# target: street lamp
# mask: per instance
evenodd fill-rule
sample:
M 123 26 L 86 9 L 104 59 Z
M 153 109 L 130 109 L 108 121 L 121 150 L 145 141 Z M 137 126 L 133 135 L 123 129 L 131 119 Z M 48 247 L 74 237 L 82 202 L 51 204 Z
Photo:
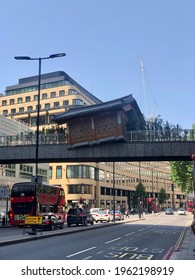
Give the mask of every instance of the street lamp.
M 35 166 L 35 202 L 34 213 L 33 213 L 36 217 L 37 207 L 37 202 L 36 200 L 38 183 L 38 160 L 39 142 L 39 124 L 40 106 L 40 98 L 41 80 L 41 61 L 43 60 L 55 58 L 67 56 L 66 55 L 65 53 L 58 53 L 56 54 L 51 54 L 50 56 L 46 57 L 32 58 L 28 56 L 15 56 L 14 58 L 17 60 L 37 60 L 39 63 L 38 82 L 38 94 L 37 113 L 37 122 L 36 141 L 36 147 Z

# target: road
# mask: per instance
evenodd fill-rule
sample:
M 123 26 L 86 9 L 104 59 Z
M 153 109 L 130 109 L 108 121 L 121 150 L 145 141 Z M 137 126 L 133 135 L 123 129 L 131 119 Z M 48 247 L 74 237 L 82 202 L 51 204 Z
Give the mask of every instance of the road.
M 77 232 L 67 235 L 63 235 L 16 244 L 0 247 L 0 259 L 5 260 L 79 260 L 83 259 L 96 260 L 166 260 L 170 258 L 173 251 L 180 243 L 185 229 L 187 225 L 188 216 L 178 216 L 177 214 L 168 216 L 163 213 L 159 216 L 147 215 L 145 220 L 137 222 L 121 224 L 116 226 L 111 226 L 102 228 L 98 227 L 94 230 Z

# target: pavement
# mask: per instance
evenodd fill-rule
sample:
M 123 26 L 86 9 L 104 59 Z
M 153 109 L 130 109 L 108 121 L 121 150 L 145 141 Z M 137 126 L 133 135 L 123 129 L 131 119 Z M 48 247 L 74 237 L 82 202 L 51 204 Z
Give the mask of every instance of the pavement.
M 2 246 L 30 241 L 44 238 L 48 238 L 52 236 L 56 236 L 70 234 L 74 232 L 77 232 L 85 230 L 94 230 L 101 227 L 115 226 L 121 223 L 129 223 L 137 221 L 145 220 L 144 216 L 140 219 L 137 214 L 128 218 L 123 221 L 117 221 L 114 223 L 99 223 L 94 226 L 80 227 L 65 227 L 65 230 L 58 230 L 45 232 L 41 231 L 37 231 L 36 235 L 27 234 L 32 230 L 29 228 L 24 228 L 22 235 L 6 236 L 0 236 L 0 246 Z M 190 226 L 192 221 L 192 216 L 188 215 L 188 222 L 187 226 L 183 231 L 176 245 L 170 258 L 172 260 L 195 260 L 195 237 L 192 231 Z M 8 226 L 4 227 L 0 226 L 1 231 Z

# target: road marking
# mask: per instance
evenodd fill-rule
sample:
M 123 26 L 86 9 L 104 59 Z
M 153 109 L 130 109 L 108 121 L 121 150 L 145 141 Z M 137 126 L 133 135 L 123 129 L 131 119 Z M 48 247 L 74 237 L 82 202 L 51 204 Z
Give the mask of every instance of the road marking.
M 121 239 L 121 237 L 117 238 L 106 242 L 103 244 L 109 244 L 110 243 Z
M 97 254 L 101 254 L 105 251 L 103 250 L 96 253 Z
M 90 250 L 92 250 L 96 248 L 96 246 L 89 248 L 75 253 L 67 256 L 67 258 L 80 254 L 81 254 Z
M 132 232 L 127 234 L 124 236 L 128 236 L 134 234 L 136 232 Z
M 143 229 L 139 229 L 138 231 L 142 231 L 146 229 L 144 227 Z
M 86 260 L 92 258 L 92 256 L 89 256 L 85 258 L 82 260 Z

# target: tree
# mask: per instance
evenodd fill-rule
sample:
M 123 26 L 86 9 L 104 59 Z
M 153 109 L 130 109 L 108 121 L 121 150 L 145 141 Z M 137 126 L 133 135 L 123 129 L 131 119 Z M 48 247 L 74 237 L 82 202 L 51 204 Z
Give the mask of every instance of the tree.
M 159 194 L 159 204 L 161 205 L 165 203 L 167 199 L 167 197 L 166 190 L 163 188 L 161 188 Z
M 184 192 L 189 193 L 193 188 L 193 166 L 192 161 L 172 161 L 174 162 L 170 162 L 171 170 L 172 181 L 179 187 L 180 187 L 181 191 Z
M 139 197 L 140 201 L 143 201 L 144 198 L 148 197 L 147 192 L 146 194 L 145 188 L 142 183 L 140 183 L 136 186 L 135 190 L 136 189 L 133 196 L 133 205 L 136 206 L 137 206 L 138 200 Z

